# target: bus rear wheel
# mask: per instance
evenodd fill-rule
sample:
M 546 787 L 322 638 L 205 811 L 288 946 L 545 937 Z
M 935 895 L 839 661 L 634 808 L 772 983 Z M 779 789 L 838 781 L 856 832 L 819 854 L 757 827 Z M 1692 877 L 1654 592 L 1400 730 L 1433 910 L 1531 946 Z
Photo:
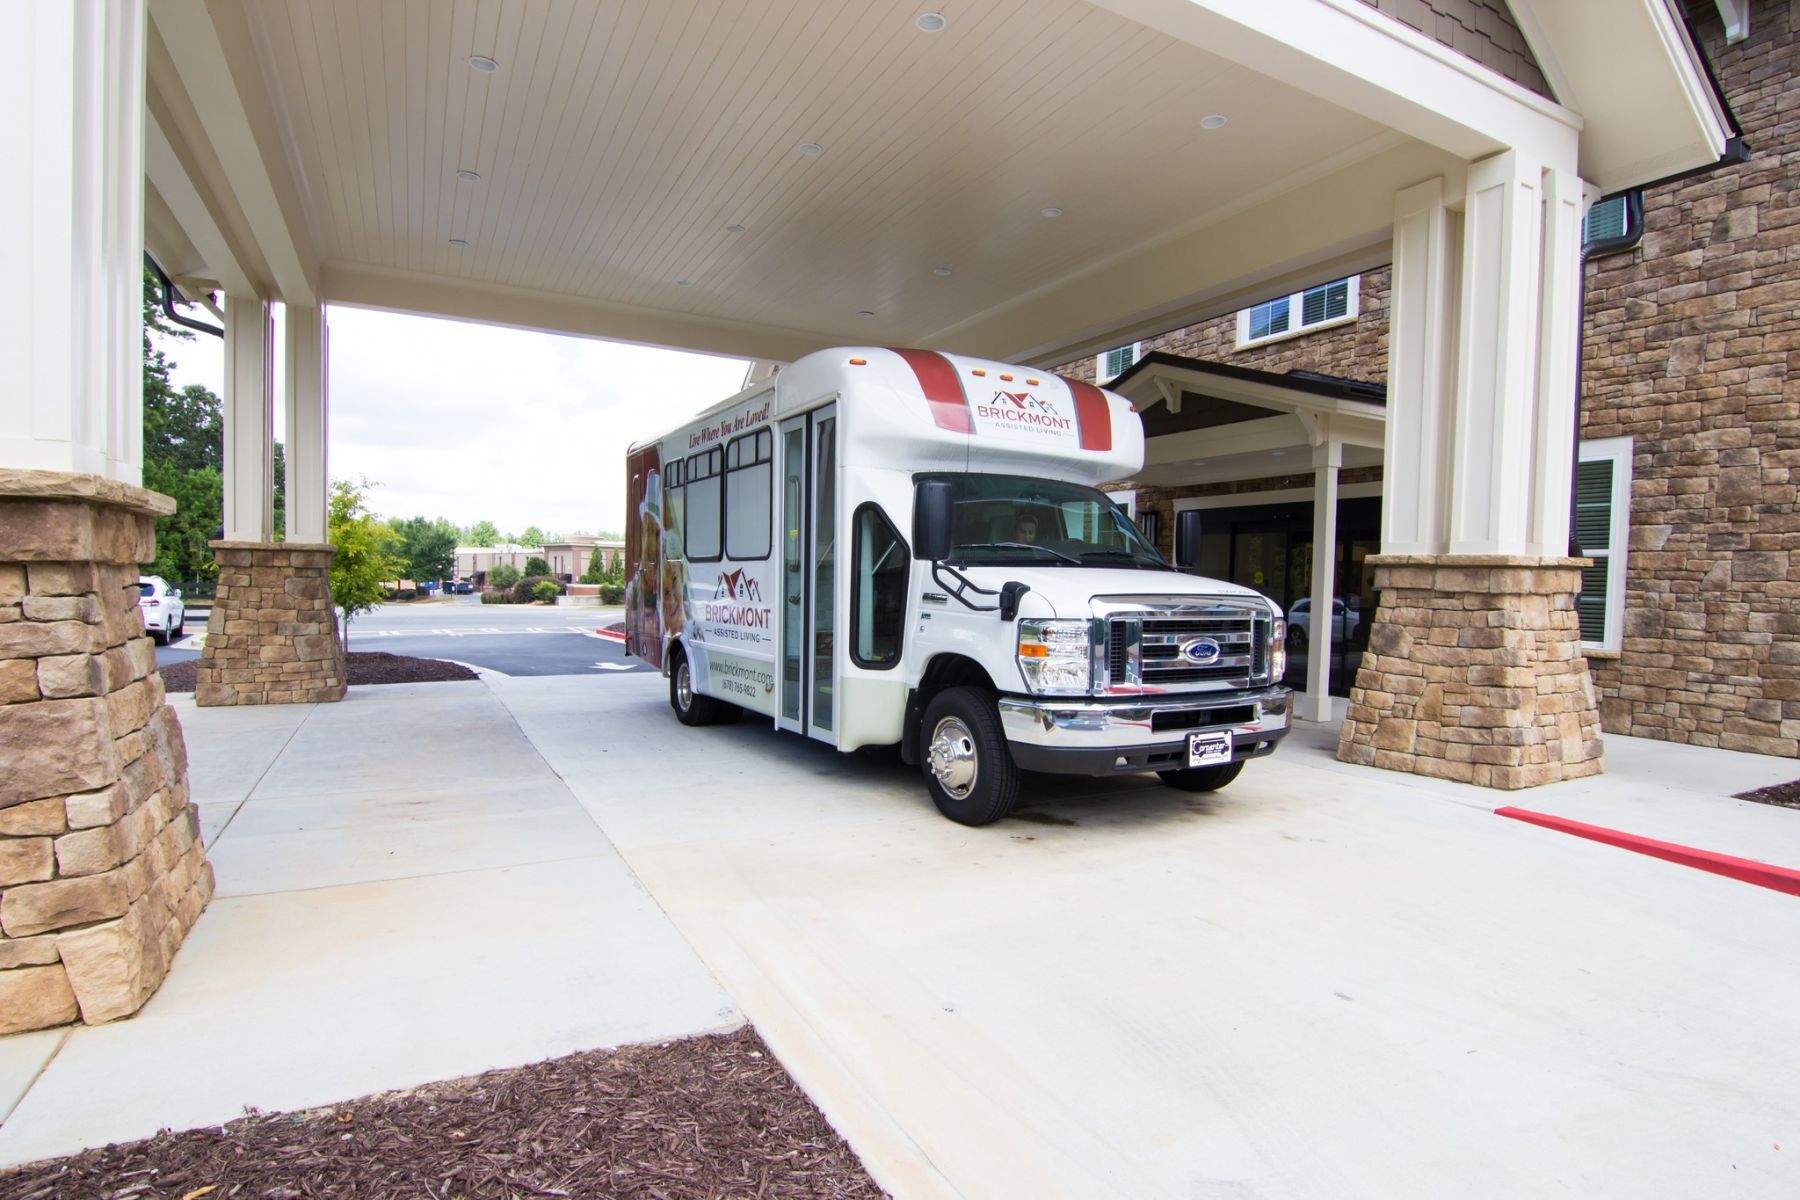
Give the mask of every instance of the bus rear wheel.
M 1009 814 L 1017 801 L 1021 773 L 1013 761 L 1000 723 L 993 693 L 978 686 L 958 686 L 939 692 L 926 707 L 921 737 L 923 751 L 922 768 L 927 787 L 938 810 L 953 821 L 970 826 L 985 826 Z
M 683 725 L 698 726 L 733 722 L 739 714 L 734 706 L 700 694 L 694 687 L 693 676 L 688 657 L 683 650 L 675 649 L 669 675 L 670 705 Z

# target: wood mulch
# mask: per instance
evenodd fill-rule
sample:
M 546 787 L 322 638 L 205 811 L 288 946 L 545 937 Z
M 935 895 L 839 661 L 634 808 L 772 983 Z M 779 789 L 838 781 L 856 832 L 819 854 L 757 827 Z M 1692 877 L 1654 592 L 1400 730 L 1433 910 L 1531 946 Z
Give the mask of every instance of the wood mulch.
M 21 1200 L 103 1197 L 109 1200 L 195 1200 L 415 1197 L 425 1200 L 554 1197 L 685 1200 L 761 1197 L 773 1200 L 873 1200 L 886 1195 L 751 1029 L 736 1032 L 575 1056 L 297 1113 L 247 1116 L 226 1125 L 156 1137 L 0 1172 L 0 1199 Z
M 1737 794 L 1735 798 L 1759 802 L 1779 806 L 1800 809 L 1800 779 L 1791 782 L 1773 785 Z
M 461 665 L 440 660 L 397 655 L 383 652 L 352 652 L 347 655 L 347 683 L 352 686 L 403 683 L 468 680 L 479 678 L 475 672 Z M 198 659 L 172 663 L 159 669 L 167 692 L 192 692 L 196 688 Z

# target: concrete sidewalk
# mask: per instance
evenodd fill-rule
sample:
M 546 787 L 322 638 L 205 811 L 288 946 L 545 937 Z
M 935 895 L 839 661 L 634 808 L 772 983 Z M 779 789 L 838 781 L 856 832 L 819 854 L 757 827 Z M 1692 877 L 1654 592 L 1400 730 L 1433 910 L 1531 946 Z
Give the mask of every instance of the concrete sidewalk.
M 500 695 L 793 1073 L 896 1195 L 1063 1197 L 1769 1196 L 1800 1195 L 1800 1100 L 1791 1063 L 1800 1034 L 1800 909 L 1794 898 L 1491 815 L 1498 803 L 1574 808 L 1614 826 L 1648 815 L 1706 841 L 1732 841 L 1757 824 L 1769 846 L 1800 847 L 1800 812 L 1742 809 L 1717 791 L 1797 774 L 1792 763 L 1609 739 L 1612 774 L 1589 785 L 1505 795 L 1335 764 L 1317 727 L 1210 799 L 1177 793 L 1148 780 L 1033 779 L 1031 806 L 998 826 L 971 831 L 938 818 L 913 772 L 886 754 L 841 755 L 747 719 L 740 726 L 684 729 L 665 710 L 662 680 L 630 678 L 604 689 L 576 680 L 505 680 Z
M 0 1163 L 26 1161 L 153 1133 L 226 1121 L 246 1108 L 294 1109 L 574 1052 L 737 1026 L 742 1017 L 484 683 L 469 682 L 354 689 L 341 705 L 202 710 L 177 697 L 218 893 L 179 954 L 165 986 L 134 1019 L 0 1041 Z

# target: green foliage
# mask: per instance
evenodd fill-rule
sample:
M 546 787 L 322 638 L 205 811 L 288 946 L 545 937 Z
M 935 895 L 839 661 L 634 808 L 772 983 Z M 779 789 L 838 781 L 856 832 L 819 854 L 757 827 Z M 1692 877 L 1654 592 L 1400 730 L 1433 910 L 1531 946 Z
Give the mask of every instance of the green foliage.
M 510 590 L 488 590 L 482 592 L 480 596 L 480 603 L 484 605 L 491 604 L 509 604 L 513 602 Z
M 550 572 L 549 564 L 544 558 L 537 556 L 529 556 L 527 560 L 525 570 L 526 576 L 548 576 Z
M 499 530 L 491 521 L 483 520 L 477 522 L 466 531 L 464 545 L 488 547 L 496 545 L 500 540 Z
M 625 589 L 623 583 L 604 583 L 599 587 L 598 598 L 603 605 L 617 605 L 623 602 Z
M 580 582 L 586 584 L 599 584 L 605 582 L 607 574 L 604 554 L 596 548 L 590 559 L 586 568 L 580 577 Z
M 508 564 L 502 564 L 491 569 L 487 575 L 487 582 L 490 587 L 502 589 L 511 589 L 521 578 L 521 573 L 515 568 Z
M 558 581 L 541 575 L 526 575 L 517 581 L 511 588 L 512 602 L 521 604 L 529 603 L 538 598 L 538 588 L 546 582 L 555 590 L 555 594 L 561 594 L 562 587 Z
M 392 518 L 386 523 L 396 536 L 395 553 L 404 565 L 405 576 L 419 582 L 452 578 L 455 570 L 455 553 L 459 532 L 456 526 L 443 518 L 429 520 L 421 516 L 408 518 Z
M 176 499 L 177 512 L 156 520 L 157 554 L 147 569 L 172 581 L 195 581 L 212 578 L 216 572 L 208 542 L 217 536 L 222 520 L 223 429 L 221 400 L 199 384 L 176 390 L 170 380 L 170 365 L 165 355 L 150 344 L 150 331 L 179 340 L 191 340 L 194 334 L 165 320 L 147 270 L 144 276 L 143 307 L 146 332 L 143 343 L 143 434 L 144 486 Z
M 398 577 L 403 564 L 393 552 L 395 538 L 392 530 L 375 519 L 365 506 L 369 485 L 366 480 L 358 484 L 338 480 L 332 484 L 328 507 L 328 538 L 336 550 L 330 569 L 330 586 L 334 603 L 343 610 L 345 621 L 374 608 L 383 598 L 383 585 Z
M 547 537 L 536 525 L 530 525 L 516 539 L 517 544 L 525 548 L 534 549 L 541 549 L 545 543 Z
M 533 598 L 539 602 L 554 603 L 560 593 L 560 589 L 554 581 L 544 580 L 536 584 L 532 590 Z

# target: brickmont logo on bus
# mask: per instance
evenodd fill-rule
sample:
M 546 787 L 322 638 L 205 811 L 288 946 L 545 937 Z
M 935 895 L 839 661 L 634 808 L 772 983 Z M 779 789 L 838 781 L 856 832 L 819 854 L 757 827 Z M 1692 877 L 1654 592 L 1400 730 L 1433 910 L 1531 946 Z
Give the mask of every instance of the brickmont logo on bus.
M 741 570 L 720 573 L 712 601 L 703 604 L 702 619 L 709 624 L 739 628 L 768 629 L 771 622 L 771 609 L 761 604 L 760 584 Z
M 1073 420 L 1059 414 L 1055 406 L 1045 399 L 1026 392 L 996 391 L 992 402 L 975 404 L 977 417 L 1011 427 L 1042 430 L 1049 432 L 1066 432 L 1073 430 Z

